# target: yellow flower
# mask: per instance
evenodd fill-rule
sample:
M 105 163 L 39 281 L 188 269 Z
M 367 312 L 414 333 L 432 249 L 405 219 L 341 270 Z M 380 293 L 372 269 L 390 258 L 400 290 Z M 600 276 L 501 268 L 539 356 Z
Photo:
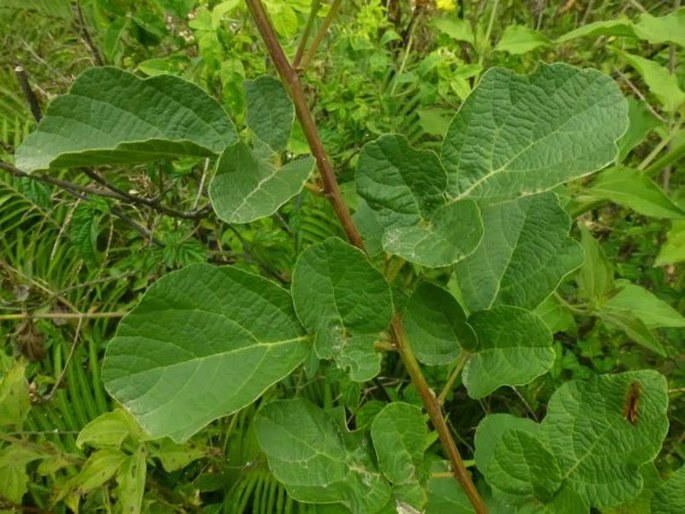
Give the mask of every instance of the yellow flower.
M 437 0 L 436 5 L 438 9 L 446 11 L 454 11 L 456 8 L 456 4 L 455 0 Z

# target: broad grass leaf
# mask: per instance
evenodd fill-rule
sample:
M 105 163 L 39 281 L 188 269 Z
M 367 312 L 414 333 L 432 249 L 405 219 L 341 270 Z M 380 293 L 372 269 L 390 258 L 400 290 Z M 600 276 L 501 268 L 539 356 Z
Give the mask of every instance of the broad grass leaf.
M 472 312 L 487 309 L 497 305 L 511 305 L 533 310 L 555 290 L 563 278 L 583 263 L 583 249 L 569 234 L 571 220 L 561 207 L 555 194 L 549 192 L 502 202 L 484 203 L 480 204 L 485 236 L 475 252 L 455 265 L 455 274 L 467 308 Z
M 478 346 L 472 353 L 464 368 L 462 379 L 470 397 L 479 399 L 491 393 L 499 387 L 507 385 L 524 385 L 550 370 L 554 362 L 555 353 L 552 347 L 552 334 L 542 320 L 531 311 L 511 306 L 499 306 L 492 309 L 475 313 L 467 319 L 478 337 Z
M 259 445 L 266 455 L 271 469 L 275 477 L 284 484 L 290 496 L 299 501 L 310 503 L 341 503 L 350 509 L 353 514 L 373 514 L 383 508 L 390 498 L 391 488 L 377 469 L 367 436 L 360 432 L 349 432 L 344 424 L 344 412 L 336 411 L 329 414 L 302 398 L 272 402 L 259 411 L 254 421 Z
M 86 70 L 78 77 L 68 94 L 58 97 L 51 103 L 36 130 L 28 136 L 17 150 L 16 167 L 28 172 L 66 167 L 141 162 L 184 155 L 212 157 L 237 140 L 236 128 L 219 103 L 194 84 L 172 75 L 161 75 L 147 79 L 141 79 L 121 69 L 110 67 L 97 67 Z
M 484 74 L 478 86 L 463 104 L 454 119 L 443 142 L 441 160 L 448 174 L 448 192 L 452 198 L 493 199 L 508 199 L 549 190 L 560 184 L 595 172 L 614 160 L 617 153 L 617 141 L 628 128 L 627 105 L 616 83 L 609 77 L 595 70 L 580 70 L 564 64 L 542 65 L 530 76 L 520 76 L 507 69 L 492 68 Z
M 374 348 L 374 342 L 379 339 L 380 333 L 388 328 L 392 315 L 392 297 L 390 289 L 382 275 L 373 268 L 362 252 L 338 238 L 330 238 L 322 243 L 311 246 L 301 253 L 293 270 L 292 293 L 296 313 L 308 332 L 314 334 L 316 354 L 323 359 L 333 359 L 340 368 L 349 370 L 350 378 L 355 381 L 366 381 L 376 376 L 380 371 L 380 356 Z
M 147 433 L 156 438 L 167 436 L 181 443 L 213 420 L 237 411 L 256 400 L 266 389 L 292 372 L 309 354 L 309 345 L 293 310 L 289 293 L 270 281 L 232 267 L 216 267 L 205 264 L 194 264 L 163 277 L 148 290 L 139 304 L 121 322 L 115 338 L 109 342 L 103 365 L 103 379 L 107 391 L 129 411 Z

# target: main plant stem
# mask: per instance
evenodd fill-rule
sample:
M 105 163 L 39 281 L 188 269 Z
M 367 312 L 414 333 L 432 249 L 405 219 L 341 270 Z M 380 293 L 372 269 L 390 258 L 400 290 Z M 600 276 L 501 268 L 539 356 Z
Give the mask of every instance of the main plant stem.
M 324 148 L 297 73 L 287 59 L 278 40 L 261 0 L 246 0 L 247 5 L 278 72 L 295 106 L 297 115 L 311 150 L 317 162 L 326 194 L 350 242 L 365 252 L 364 244 L 348 209 L 343 200 L 331 162 Z M 453 473 L 467 494 L 477 514 L 483 514 L 487 512 L 485 505 L 470 477 L 448 427 L 437 399 L 427 382 L 405 336 L 400 317 L 395 315 L 392 322 L 392 335 L 406 370 L 422 399 L 425 408 L 435 429 L 448 455 Z

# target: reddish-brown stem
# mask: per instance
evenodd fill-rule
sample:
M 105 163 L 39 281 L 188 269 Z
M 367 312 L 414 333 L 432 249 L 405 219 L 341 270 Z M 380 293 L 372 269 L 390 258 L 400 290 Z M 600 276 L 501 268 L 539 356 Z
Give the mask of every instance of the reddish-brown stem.
M 295 106 L 298 117 L 312 152 L 317 161 L 325 192 L 341 224 L 351 243 L 365 251 L 363 243 L 340 192 L 333 168 L 323 146 L 296 71 L 288 61 L 280 45 L 263 6 L 261 0 L 246 0 L 247 5 L 279 74 Z M 450 432 L 437 399 L 426 380 L 406 338 L 400 317 L 396 315 L 393 319 L 391 328 L 394 343 L 398 350 L 404 365 L 423 402 L 425 408 L 448 455 L 453 473 L 467 494 L 477 514 L 485 514 L 487 510 L 465 466 Z
M 305 95 L 300 83 L 298 74 L 288 61 L 277 38 L 270 21 L 260 0 L 246 0 L 247 5 L 279 74 L 295 106 L 297 115 L 311 150 L 317 162 L 326 194 L 341 224 L 351 243 L 360 249 L 364 249 L 364 244 L 341 194 L 335 175 L 334 169 L 319 137 L 315 122 L 307 103 Z
M 441 407 L 434 393 L 430 388 L 411 349 L 409 342 L 405 336 L 403 327 L 400 319 L 397 314 L 393 319 L 391 327 L 394 340 L 397 346 L 404 365 L 413 383 L 422 399 L 424 406 L 444 448 L 447 452 L 451 465 L 453 475 L 460 483 L 469 498 L 477 514 L 483 514 L 487 512 L 486 507 L 475 486 L 465 466 L 442 412 Z

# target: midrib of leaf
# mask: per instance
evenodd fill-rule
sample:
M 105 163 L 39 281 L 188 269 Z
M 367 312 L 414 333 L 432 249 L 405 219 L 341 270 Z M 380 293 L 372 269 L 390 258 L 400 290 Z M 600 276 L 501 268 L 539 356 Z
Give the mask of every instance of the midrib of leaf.
M 504 171 L 506 171 L 508 166 L 516 159 L 537 144 L 559 133 L 569 122 L 597 105 L 598 101 L 593 104 L 589 105 L 586 109 L 577 112 L 568 118 L 553 131 L 541 138 L 531 142 L 497 169 L 493 169 L 490 173 L 486 174 L 475 182 L 470 186 L 455 197 L 454 201 L 467 198 L 470 192 L 484 182 Z M 493 142 L 491 150 L 491 168 L 495 148 L 499 138 L 495 138 Z M 589 170 L 578 177 L 584 176 L 593 172 L 595 170 Z M 529 192 L 521 196 L 528 196 L 536 192 Z M 498 127 L 497 133 L 501 132 L 501 128 Z M 509 112 L 507 119 L 513 114 Z M 571 78 L 564 83 L 565 85 Z M 525 172 L 528 170 L 522 170 Z
M 599 436 L 586 452 L 585 454 L 580 457 L 576 456 L 574 447 L 574 457 L 577 457 L 577 462 L 562 476 L 562 480 L 563 479 L 569 478 L 575 471 L 584 461 L 587 458 L 592 454 L 594 450 L 599 444 L 603 439 L 612 429 L 610 424 L 605 431 L 601 432 Z M 576 433 L 577 420 L 574 418 L 573 427 L 574 427 L 572 433 Z
M 127 379 L 131 379 L 148 373 L 152 370 L 161 369 L 166 370 L 170 370 L 175 368 L 184 366 L 190 363 L 198 363 L 217 358 L 223 358 L 230 355 L 238 354 L 245 351 L 254 350 L 256 346 L 267 347 L 267 352 L 273 347 L 307 340 L 310 336 L 305 335 L 294 338 L 268 342 L 264 342 L 256 340 L 256 345 L 245 346 L 228 351 L 220 352 L 205 356 L 195 357 L 179 362 L 155 368 L 151 368 L 141 371 L 127 374 Z M 169 341 L 145 337 L 147 339 L 159 341 L 169 344 Z M 121 336 L 124 337 L 132 337 L 130 336 Z

